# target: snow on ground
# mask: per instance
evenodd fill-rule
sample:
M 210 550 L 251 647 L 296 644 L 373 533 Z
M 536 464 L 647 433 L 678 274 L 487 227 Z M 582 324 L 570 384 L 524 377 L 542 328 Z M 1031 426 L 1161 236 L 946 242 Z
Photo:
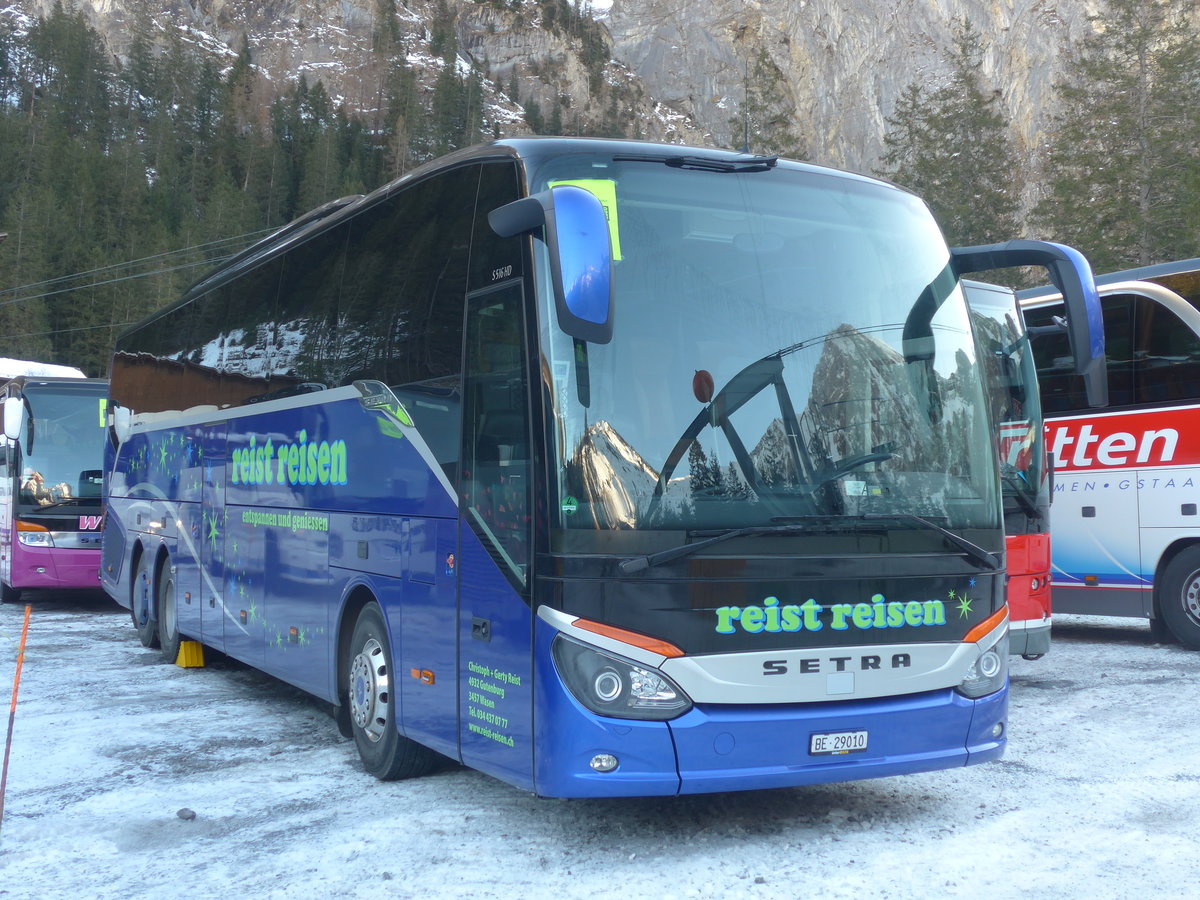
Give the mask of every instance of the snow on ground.
M 773 791 L 667 799 L 545 801 L 453 765 L 420 780 L 382 784 L 360 771 L 352 742 L 341 739 L 326 708 L 301 693 L 226 659 L 196 671 L 166 665 L 136 641 L 125 612 L 100 595 L 36 595 L 19 696 L 0 845 L 0 898 L 246 897 L 251 898 L 657 898 L 1027 898 L 1195 897 L 1200 876 L 1200 705 L 1199 654 L 1153 642 L 1145 622 L 1059 617 L 1052 652 L 1041 661 L 1014 660 L 1009 749 L 998 763 L 915 776 Z M 0 606 L 0 699 L 7 710 L 24 606 Z

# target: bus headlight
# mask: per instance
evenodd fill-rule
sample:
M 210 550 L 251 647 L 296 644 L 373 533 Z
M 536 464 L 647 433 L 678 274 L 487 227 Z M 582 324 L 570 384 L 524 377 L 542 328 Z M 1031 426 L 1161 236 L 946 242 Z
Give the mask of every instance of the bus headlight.
M 30 547 L 45 548 L 51 548 L 55 546 L 52 534 L 45 527 L 17 520 L 16 527 L 18 539 L 21 545 Z
M 573 696 L 588 709 L 600 715 L 622 718 L 661 720 L 675 718 L 691 708 L 691 700 L 668 678 L 659 671 L 579 643 L 559 634 L 551 647 L 557 670 Z
M 1009 639 L 1007 632 L 993 644 L 984 650 L 973 663 L 957 689 L 960 694 L 972 699 L 976 699 L 995 692 L 1003 688 L 1007 680 L 1008 670 Z

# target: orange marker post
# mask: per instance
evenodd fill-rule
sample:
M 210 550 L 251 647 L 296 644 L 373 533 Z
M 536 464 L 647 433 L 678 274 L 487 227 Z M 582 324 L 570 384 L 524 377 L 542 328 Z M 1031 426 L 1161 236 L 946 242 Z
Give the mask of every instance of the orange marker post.
M 23 626 L 20 640 L 10 706 L 2 770 L 0 768 L 0 827 L 2 827 L 5 792 L 14 725 L 19 686 L 32 608 L 31 605 L 26 605 Z

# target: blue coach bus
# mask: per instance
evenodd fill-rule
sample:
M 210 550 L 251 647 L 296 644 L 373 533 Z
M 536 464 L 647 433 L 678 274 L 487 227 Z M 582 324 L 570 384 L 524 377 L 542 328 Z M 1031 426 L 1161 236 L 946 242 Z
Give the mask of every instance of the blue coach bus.
M 1031 244 L 949 251 L 923 202 L 878 181 L 769 157 L 633 142 L 521 138 L 474 148 L 435 161 L 370 194 L 326 205 L 238 256 L 119 339 L 112 363 L 103 584 L 130 611 L 141 639 L 173 661 L 182 638 L 201 641 L 333 703 L 367 770 L 384 779 L 422 774 L 442 755 L 544 796 L 659 795 L 804 784 L 914 772 L 995 760 L 1005 747 L 1007 655 L 1003 527 L 995 448 L 960 273 L 1028 261 Z M 1039 246 L 1060 281 L 1080 286 L 1087 264 Z

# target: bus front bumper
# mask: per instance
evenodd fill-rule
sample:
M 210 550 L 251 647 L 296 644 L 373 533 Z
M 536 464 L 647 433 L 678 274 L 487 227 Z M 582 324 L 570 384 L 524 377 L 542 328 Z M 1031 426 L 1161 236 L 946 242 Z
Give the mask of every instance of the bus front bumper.
M 550 708 L 541 708 L 545 718 L 539 727 L 534 778 L 536 792 L 542 796 L 579 797 L 668 795 L 787 787 L 900 775 L 982 763 L 1002 757 L 1006 743 L 1007 689 L 974 701 L 950 689 L 892 698 L 810 704 L 700 706 L 667 723 L 603 718 L 585 710 L 557 682 L 549 691 Z M 839 755 L 815 755 L 810 752 L 812 735 L 866 731 L 866 749 Z M 590 761 L 608 755 L 618 761 L 613 771 L 594 772 Z
M 11 586 L 18 589 L 35 588 L 99 588 L 100 549 L 50 548 L 28 547 L 16 543 L 12 544 L 12 557 L 10 573 Z
M 1010 655 L 1019 655 L 1029 657 L 1042 656 L 1050 650 L 1052 623 L 1050 616 L 1040 620 L 1016 621 L 1010 622 L 1009 641 Z

